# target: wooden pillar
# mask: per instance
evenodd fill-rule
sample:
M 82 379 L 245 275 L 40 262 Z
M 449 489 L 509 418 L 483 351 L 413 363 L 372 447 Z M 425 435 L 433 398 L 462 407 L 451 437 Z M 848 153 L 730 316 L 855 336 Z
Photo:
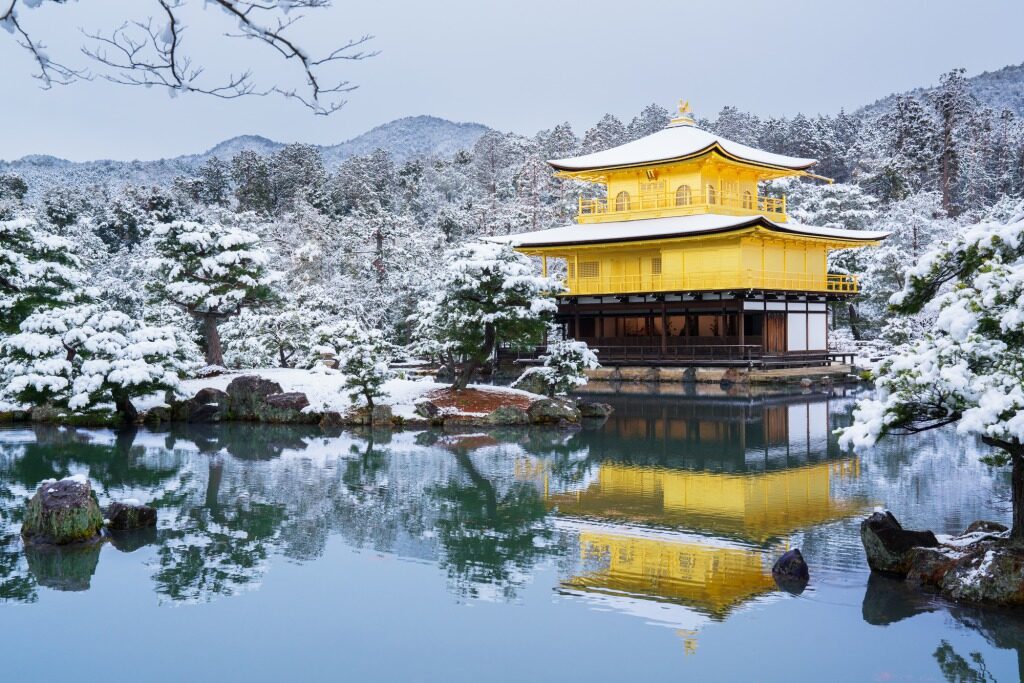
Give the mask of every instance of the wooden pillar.
M 574 338 L 578 339 L 582 336 L 580 332 L 580 323 L 579 306 L 578 297 L 573 299 L 573 316 L 574 334 Z
M 739 303 L 738 322 L 737 326 L 739 351 L 741 359 L 746 359 L 745 341 L 745 310 L 744 303 L 741 299 Z
M 661 304 L 661 312 L 662 328 L 661 341 L 662 353 L 663 355 L 667 353 L 667 333 L 668 335 L 667 326 L 668 326 L 667 319 L 667 304 L 663 297 Z
M 542 276 L 546 278 L 548 275 L 548 269 L 547 256 L 543 254 L 541 258 L 542 262 Z

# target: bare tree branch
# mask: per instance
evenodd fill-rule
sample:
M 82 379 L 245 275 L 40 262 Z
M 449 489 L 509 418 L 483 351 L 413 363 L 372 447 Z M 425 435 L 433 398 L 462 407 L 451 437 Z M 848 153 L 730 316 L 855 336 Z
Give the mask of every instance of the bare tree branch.
M 379 53 L 360 49 L 373 38 L 368 35 L 346 41 L 321 56 L 313 56 L 289 35 L 289 30 L 304 16 L 295 10 L 331 8 L 333 0 L 207 0 L 203 2 L 218 6 L 237 26 L 236 31 L 223 33 L 224 37 L 251 40 L 270 47 L 286 61 L 295 61 L 300 72 L 301 87 L 272 83 L 259 86 L 249 68 L 212 81 L 203 65 L 197 65 L 183 46 L 186 28 L 180 16 L 190 0 L 147 0 L 160 12 L 156 19 L 151 16 L 143 20 L 127 20 L 108 32 L 82 30 L 89 43 L 80 48 L 82 54 L 101 68 L 97 77 L 116 84 L 167 88 L 170 93 L 199 93 L 226 99 L 275 94 L 298 101 L 318 115 L 328 115 L 342 108 L 347 101 L 340 96 L 358 87 L 347 80 L 331 80 L 326 68 L 334 62 L 363 60 Z M 19 5 L 33 7 L 43 3 L 64 4 L 66 0 L 0 0 L 11 3 L 0 17 L 0 26 L 19 37 L 18 41 L 35 59 L 44 88 L 95 77 L 88 70 L 69 67 L 50 59 L 41 43 L 33 40 L 23 28 L 17 10 Z

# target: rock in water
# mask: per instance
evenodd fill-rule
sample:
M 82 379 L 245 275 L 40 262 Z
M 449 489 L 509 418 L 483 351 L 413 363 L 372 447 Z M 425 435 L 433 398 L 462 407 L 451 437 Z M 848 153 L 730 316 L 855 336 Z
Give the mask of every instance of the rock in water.
M 809 580 L 809 571 L 808 566 L 801 553 L 800 549 L 793 549 L 783 554 L 775 563 L 772 569 L 773 576 L 783 578 Z
M 977 520 L 969 525 L 962 535 L 965 535 L 982 532 L 987 533 L 999 533 L 1008 531 L 1008 527 L 1000 523 L 996 522 L 981 520 Z
M 157 512 L 155 508 L 140 503 L 134 499 L 120 502 L 114 502 L 109 505 L 106 512 L 106 517 L 109 521 L 109 528 L 115 530 L 131 530 L 155 526 L 157 522 Z
M 528 412 L 531 422 L 538 424 L 575 424 L 581 420 L 580 412 L 571 401 L 547 398 L 534 401 L 528 408 Z
M 579 400 L 577 403 L 577 408 L 580 412 L 581 416 L 585 418 L 605 418 L 611 415 L 613 411 L 613 407 L 607 403 Z
M 784 590 L 796 594 L 801 593 L 809 580 L 809 569 L 799 549 L 793 549 L 783 554 L 775 563 L 772 568 L 772 574 L 778 586 Z
M 21 533 L 26 543 L 46 543 L 60 545 L 93 541 L 99 539 L 103 521 L 103 516 L 88 479 L 80 474 L 60 480 L 45 480 L 28 503 Z
M 279 384 L 270 380 L 254 375 L 243 375 L 232 380 L 227 389 L 227 393 L 230 398 L 230 407 L 231 417 L 238 420 L 260 420 L 260 413 L 264 406 L 267 397 L 273 394 L 282 394 L 283 390 Z
M 920 547 L 929 548 L 939 547 L 938 541 L 931 531 L 917 531 L 905 530 L 889 511 L 874 513 L 860 524 L 861 539 L 865 549 L 869 566 L 872 570 L 888 573 L 905 578 L 910 568 L 913 555 L 912 549 Z

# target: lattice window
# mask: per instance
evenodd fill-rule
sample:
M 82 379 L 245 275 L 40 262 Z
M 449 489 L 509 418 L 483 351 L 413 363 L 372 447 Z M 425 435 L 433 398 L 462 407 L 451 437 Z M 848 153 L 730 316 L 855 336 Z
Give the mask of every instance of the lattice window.
M 746 209 L 753 209 L 753 197 L 751 192 L 748 190 L 743 192 L 742 208 Z
M 600 276 L 600 261 L 586 261 L 579 264 L 580 276 L 584 278 L 596 278 Z
M 692 194 L 690 186 L 686 185 L 680 185 L 677 189 L 675 195 L 675 202 L 676 206 L 689 206 L 692 202 Z
M 708 183 L 707 188 L 707 204 L 717 204 L 717 191 L 714 185 Z
M 567 261 L 567 275 L 569 279 L 575 279 L 576 275 L 576 267 L 574 261 Z
M 653 257 L 651 263 L 651 271 L 653 275 L 662 275 L 662 259 L 659 255 L 659 257 Z
M 616 195 L 615 206 L 615 211 L 630 211 L 630 196 L 628 192 L 622 191 Z

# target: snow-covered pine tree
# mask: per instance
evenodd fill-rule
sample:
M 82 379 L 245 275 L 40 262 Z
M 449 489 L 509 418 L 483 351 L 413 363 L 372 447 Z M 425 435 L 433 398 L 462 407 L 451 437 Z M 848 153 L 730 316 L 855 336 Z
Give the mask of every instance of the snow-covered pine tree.
M 67 239 L 51 234 L 33 214 L 24 214 L 7 221 L 0 221 L 0 334 L 14 332 L 33 311 L 41 308 L 60 307 L 83 302 L 86 294 L 83 288 L 82 266 L 74 245 Z
M 199 201 L 207 205 L 226 206 L 231 196 L 231 166 L 216 156 L 212 156 L 198 168 L 197 176 L 200 183 Z
M 231 163 L 231 172 L 235 187 L 234 195 L 240 211 L 252 211 L 258 213 L 269 213 L 274 209 L 273 188 L 270 176 L 270 165 L 266 158 L 251 150 L 243 150 L 233 157 Z
M 663 107 L 655 103 L 647 106 L 635 117 L 631 121 L 627 129 L 627 138 L 630 140 L 635 140 L 645 136 L 662 130 L 669 122 L 671 118 L 670 112 Z
M 969 137 L 966 127 L 970 121 L 972 112 L 977 106 L 977 101 L 970 92 L 963 67 L 947 72 L 941 79 L 939 87 L 930 95 L 930 100 L 938 117 L 937 151 L 939 166 L 938 182 L 945 211 L 954 217 L 964 209 L 963 202 L 967 199 L 963 195 L 963 167 L 966 143 Z
M 226 226 L 215 220 L 179 220 L 154 226 L 151 239 L 154 256 L 148 264 L 153 275 L 147 288 L 156 298 L 179 306 L 199 322 L 204 339 L 207 365 L 222 366 L 224 362 L 218 326 L 226 319 L 239 314 L 243 310 L 269 300 L 272 296 L 271 283 L 273 279 L 267 268 L 269 256 L 262 247 L 259 236 L 241 228 Z
M 627 139 L 626 127 L 618 118 L 611 114 L 605 114 L 595 125 L 586 131 L 582 143 L 581 153 L 587 154 L 608 149 L 624 143 Z
M 532 260 L 505 244 L 475 242 L 448 251 L 440 289 L 433 298 L 421 303 L 414 325 L 414 334 L 420 341 L 435 341 L 437 351 L 451 356 L 460 365 L 452 388 L 465 389 L 477 370 L 492 357 L 501 343 L 522 347 L 540 342 L 546 326 L 556 307 L 551 295 L 562 287 L 556 280 L 535 275 Z
M 926 334 L 883 363 L 878 372 L 876 397 L 860 401 L 854 412 L 854 424 L 841 435 L 842 445 L 868 446 L 887 433 L 917 432 L 956 422 L 960 434 L 977 436 L 997 449 L 988 459 L 994 464 L 1011 464 L 1012 520 L 1011 540 L 1024 542 L 1024 319 L 1019 305 L 1024 296 L 1024 213 L 1020 213 L 1004 225 L 978 224 L 927 253 L 910 273 L 905 288 L 891 299 L 895 311 L 904 314 L 931 313 L 933 322 Z
M 372 412 L 376 399 L 386 396 L 383 386 L 392 376 L 389 365 L 394 349 L 380 330 L 367 327 L 355 320 L 347 320 L 321 331 L 322 349 L 335 355 L 338 360 L 338 366 L 344 377 L 344 386 L 353 402 L 363 401 L 368 409 Z

